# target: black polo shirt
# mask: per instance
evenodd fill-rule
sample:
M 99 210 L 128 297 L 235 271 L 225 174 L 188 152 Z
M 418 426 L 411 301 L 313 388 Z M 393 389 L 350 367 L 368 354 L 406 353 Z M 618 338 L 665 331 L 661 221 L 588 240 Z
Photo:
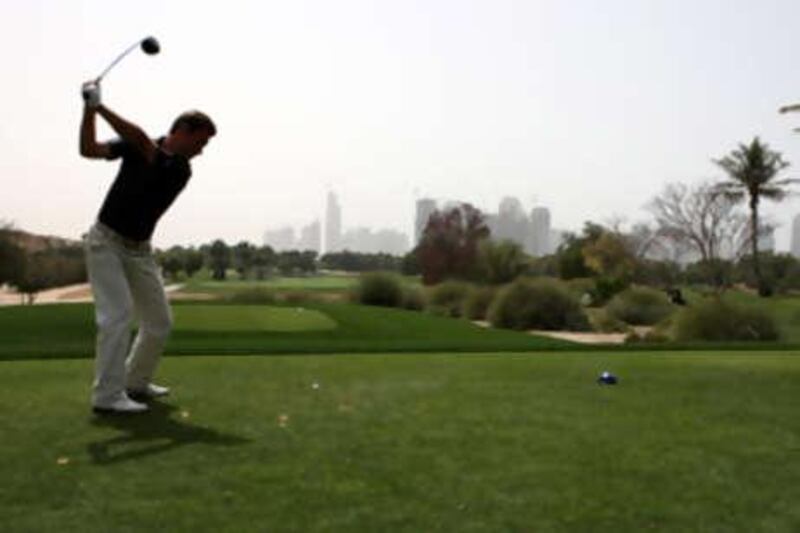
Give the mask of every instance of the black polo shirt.
M 116 178 L 106 196 L 98 217 L 99 221 L 125 237 L 137 241 L 146 241 L 151 238 L 158 220 L 170 206 L 187 183 L 191 175 L 191 169 L 188 159 L 181 155 L 170 154 L 162 149 L 163 138 L 157 140 L 158 149 L 154 162 L 150 164 L 130 145 L 121 140 L 110 143 L 111 152 L 109 159 L 123 158 Z

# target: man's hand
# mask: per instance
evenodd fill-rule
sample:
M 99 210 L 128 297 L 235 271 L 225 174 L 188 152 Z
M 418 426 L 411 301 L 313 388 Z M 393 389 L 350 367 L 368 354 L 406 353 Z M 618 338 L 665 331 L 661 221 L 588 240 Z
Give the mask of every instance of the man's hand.
M 99 82 L 95 81 L 87 81 L 82 86 L 82 96 L 86 106 L 91 109 L 97 109 L 101 104 L 101 90 Z

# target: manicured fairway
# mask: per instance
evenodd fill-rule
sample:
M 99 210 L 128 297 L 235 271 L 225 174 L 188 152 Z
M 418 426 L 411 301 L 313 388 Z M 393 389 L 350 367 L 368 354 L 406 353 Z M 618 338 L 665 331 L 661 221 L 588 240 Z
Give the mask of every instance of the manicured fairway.
M 3 531 L 368 531 L 797 531 L 800 527 L 800 353 L 642 353 L 443 354 L 166 358 L 161 376 L 176 394 L 145 417 L 96 419 L 88 414 L 87 399 L 91 362 L 83 360 L 0 362 L 0 514 Z M 621 385 L 609 389 L 593 382 L 603 368 L 619 373 Z
M 252 333 L 265 332 L 292 332 L 333 330 L 338 326 L 333 319 L 319 311 L 297 307 L 254 306 L 185 305 L 175 307 L 173 312 L 175 322 L 184 330 L 199 330 L 209 332 L 230 332 L 247 331 Z
M 260 288 L 282 291 L 289 290 L 322 292 L 327 291 L 340 291 L 352 288 L 357 283 L 357 276 L 313 276 L 309 277 L 278 277 L 260 281 L 230 279 L 225 281 L 217 281 L 201 279 L 191 280 L 185 285 L 185 292 L 196 292 L 213 294 L 220 293 L 229 293 L 233 291 Z
M 274 306 L 188 303 L 173 305 L 175 324 L 167 349 L 172 354 L 192 355 L 205 354 L 346 353 L 360 352 L 479 351 L 522 351 L 569 348 L 572 343 L 510 331 L 480 328 L 465 320 L 456 320 L 419 312 L 336 303 L 306 303 L 301 307 L 293 305 Z M 38 358 L 87 358 L 93 356 L 95 331 L 92 306 L 88 304 L 24 306 L 0 308 L 0 361 Z

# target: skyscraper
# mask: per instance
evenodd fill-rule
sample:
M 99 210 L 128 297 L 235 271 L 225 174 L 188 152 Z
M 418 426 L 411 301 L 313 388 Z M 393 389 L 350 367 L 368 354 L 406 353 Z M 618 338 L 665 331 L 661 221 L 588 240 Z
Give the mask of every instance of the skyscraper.
M 551 253 L 553 244 L 551 241 L 551 218 L 549 209 L 542 207 L 536 207 L 531 212 L 531 216 L 532 236 L 530 248 L 531 253 L 535 256 L 542 256 Z
M 263 241 L 265 245 L 269 246 L 276 251 L 283 251 L 290 250 L 295 248 L 295 235 L 293 227 L 286 226 L 284 227 L 272 230 L 268 230 L 264 233 L 264 237 Z
M 800 258 L 800 215 L 796 215 L 793 220 L 790 252 L 795 258 Z
M 321 249 L 321 228 L 319 220 L 315 220 L 314 222 L 302 228 L 300 232 L 300 237 L 297 246 L 298 249 L 304 251 L 310 250 L 319 253 Z
M 496 220 L 493 221 L 492 237 L 498 240 L 508 240 L 516 243 L 527 250 L 527 243 L 530 239 L 530 225 L 520 201 L 514 197 L 504 197 L 500 203 Z
M 336 195 L 332 191 L 328 193 L 326 205 L 325 228 L 325 253 L 339 251 L 341 238 L 341 210 Z
M 436 200 L 424 198 L 417 200 L 416 205 L 415 230 L 414 237 L 414 243 L 418 244 L 421 238 L 430 216 L 437 208 Z

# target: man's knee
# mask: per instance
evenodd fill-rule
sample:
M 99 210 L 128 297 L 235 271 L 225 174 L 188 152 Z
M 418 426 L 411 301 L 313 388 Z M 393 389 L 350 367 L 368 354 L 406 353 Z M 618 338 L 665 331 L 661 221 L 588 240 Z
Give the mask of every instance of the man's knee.
M 172 330 L 173 322 L 171 314 L 167 313 L 166 315 L 157 318 L 151 317 L 142 320 L 141 327 L 143 334 L 144 334 L 150 337 L 164 340 L 168 338 Z
M 129 328 L 133 319 L 133 309 L 131 305 L 121 305 L 113 309 L 105 310 L 98 310 L 96 314 L 96 325 L 98 330 L 102 332 L 111 332 L 116 330 Z

